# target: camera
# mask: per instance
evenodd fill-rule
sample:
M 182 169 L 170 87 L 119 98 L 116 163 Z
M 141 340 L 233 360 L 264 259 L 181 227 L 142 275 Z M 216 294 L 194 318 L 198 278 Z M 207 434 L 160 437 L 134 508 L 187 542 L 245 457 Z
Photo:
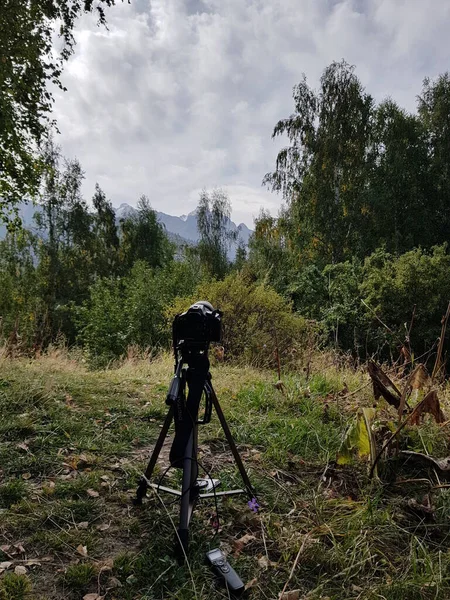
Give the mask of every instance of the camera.
M 186 311 L 176 316 L 173 323 L 173 336 L 174 346 L 177 347 L 181 344 L 185 346 L 205 346 L 212 342 L 220 342 L 222 333 L 221 319 L 222 315 L 221 311 L 214 309 L 212 305 L 206 301 L 199 301 L 194 304 Z

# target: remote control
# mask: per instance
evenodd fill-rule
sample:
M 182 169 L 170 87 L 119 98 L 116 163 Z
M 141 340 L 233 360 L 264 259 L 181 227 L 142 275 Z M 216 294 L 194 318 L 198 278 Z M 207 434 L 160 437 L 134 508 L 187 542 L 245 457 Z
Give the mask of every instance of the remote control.
M 244 591 L 244 584 L 237 574 L 227 561 L 226 557 L 220 549 L 214 549 L 206 553 L 206 557 L 211 564 L 214 570 L 219 577 L 223 578 L 230 592 L 237 595 Z

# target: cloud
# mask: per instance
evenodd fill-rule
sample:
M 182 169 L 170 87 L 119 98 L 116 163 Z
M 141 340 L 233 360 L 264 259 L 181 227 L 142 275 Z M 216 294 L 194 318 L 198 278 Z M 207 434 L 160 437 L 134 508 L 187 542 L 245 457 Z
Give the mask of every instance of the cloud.
M 155 208 L 171 214 L 184 214 L 196 207 L 199 189 L 221 186 L 229 190 L 235 218 L 250 224 L 263 205 L 275 213 L 282 199 L 261 188 L 262 176 L 273 168 L 282 140 L 270 140 L 274 124 L 292 111 L 292 88 L 305 72 L 312 85 L 317 85 L 323 68 L 333 60 L 344 59 L 357 66 L 357 75 L 377 100 L 390 96 L 412 111 L 424 77 L 437 75 L 448 68 L 450 53 L 447 34 L 450 24 L 450 4 L 439 0 L 422 1 L 416 0 L 226 0 L 135 0 L 119 3 L 108 12 L 108 30 L 98 28 L 90 15 L 80 18 L 76 32 L 77 48 L 63 75 L 68 93 L 58 92 L 55 111 L 61 133 L 60 140 L 65 155 L 79 158 L 86 172 L 85 195 L 91 196 L 97 180 L 116 206 L 125 201 L 134 205 L 141 194 L 147 194 Z

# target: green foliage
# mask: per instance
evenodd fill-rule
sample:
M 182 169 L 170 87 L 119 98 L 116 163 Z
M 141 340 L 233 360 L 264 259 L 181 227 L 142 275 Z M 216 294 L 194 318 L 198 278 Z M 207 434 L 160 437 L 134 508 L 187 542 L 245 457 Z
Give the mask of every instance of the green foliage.
M 0 506 L 3 508 L 8 508 L 23 499 L 27 494 L 27 490 L 25 482 L 20 479 L 16 479 L 16 478 L 4 483 L 0 486 Z
M 448 118 L 450 111 L 450 74 L 441 75 L 434 83 L 425 79 L 418 115 L 409 114 L 389 99 L 377 105 L 365 91 L 351 66 L 343 62 L 333 63 L 324 70 L 318 91 L 311 89 L 305 79 L 294 88 L 294 114 L 275 125 L 273 136 L 287 135 L 289 145 L 278 153 L 275 171 L 267 174 L 263 182 L 277 192 L 282 192 L 288 208 L 281 212 L 278 225 L 272 224 L 271 231 L 281 231 L 286 240 L 283 246 L 292 257 L 295 271 L 311 261 L 321 269 L 328 263 L 342 262 L 357 256 L 360 260 L 382 245 L 390 252 L 401 253 L 420 245 L 427 248 L 447 241 L 450 228 L 450 176 Z M 268 244 L 260 244 L 259 253 L 268 268 L 275 263 L 274 258 L 267 255 Z
M 89 354 L 92 364 L 99 366 L 105 365 L 109 361 L 124 354 L 130 345 L 136 345 L 145 348 L 155 349 L 166 346 L 170 338 L 170 325 L 165 316 L 165 311 L 168 304 L 180 293 L 192 293 L 199 276 L 194 263 L 190 261 L 169 263 L 164 269 L 152 269 L 144 262 L 137 261 L 128 276 L 121 278 L 105 278 L 99 280 L 91 286 L 89 299 L 80 307 L 76 308 L 79 339 Z
M 47 129 L 51 124 L 50 115 L 53 104 L 51 85 L 56 85 L 63 89 L 61 78 L 63 65 L 73 52 L 75 41 L 72 33 L 77 18 L 84 12 L 96 12 L 100 23 L 105 24 L 105 7 L 113 5 L 115 0 L 99 0 L 94 7 L 92 0 L 25 0 L 18 2 L 14 0 L 3 0 L 0 15 L 0 112 L 0 217 L 6 217 L 18 201 L 37 195 L 43 165 L 35 151 L 46 136 Z M 53 39 L 55 30 L 59 30 L 59 35 L 63 42 L 61 54 L 55 57 Z
M 227 223 L 229 222 L 231 211 L 231 207 L 229 199 L 226 193 L 219 189 L 215 189 L 209 194 L 204 190 L 200 195 L 199 204 L 197 208 L 197 222 L 200 239 L 198 246 L 198 251 L 201 262 L 208 275 L 219 279 L 224 277 L 229 267 L 227 252 L 230 242 L 235 236 L 227 230 Z
M 130 269 L 136 261 L 144 261 L 151 267 L 162 267 L 172 258 L 174 249 L 168 240 L 163 226 L 157 220 L 156 212 L 151 207 L 147 197 L 143 196 L 138 200 L 137 211 L 137 215 L 133 215 L 121 221 L 121 247 L 122 261 L 126 269 Z
M 81 563 L 79 564 L 75 564 L 68 566 L 63 576 L 64 583 L 70 588 L 77 590 L 84 589 L 91 581 L 94 577 L 96 573 L 94 565 L 90 563 Z
M 18 575 L 14 573 L 6 573 L 0 580 L 0 600 L 26 600 L 26 598 L 31 598 L 30 594 L 32 590 L 32 586 L 28 577 L 24 575 Z
M 395 257 L 381 250 L 367 258 L 364 264 L 360 286 L 361 296 L 379 318 L 393 330 L 395 339 L 382 326 L 372 313 L 367 315 L 372 335 L 376 334 L 372 340 L 372 348 L 376 337 L 380 341 L 389 341 L 396 346 L 405 339 L 414 310 L 414 319 L 411 335 L 411 346 L 417 355 L 430 349 L 439 337 L 441 329 L 441 318 L 445 313 L 450 297 L 450 256 L 446 245 L 433 247 L 430 251 L 417 249 Z
M 201 284 L 197 289 L 195 295 L 178 299 L 170 309 L 168 315 L 171 320 L 174 315 L 184 311 L 191 304 L 200 299 L 206 299 L 223 312 L 223 344 L 226 358 L 245 359 L 254 365 L 265 366 L 275 366 L 277 348 L 284 365 L 296 356 L 291 354 L 296 346 L 299 350 L 302 342 L 306 339 L 308 328 L 304 319 L 292 313 L 290 304 L 272 289 L 260 283 L 252 283 L 242 274 L 234 273 L 227 276 L 224 280 Z

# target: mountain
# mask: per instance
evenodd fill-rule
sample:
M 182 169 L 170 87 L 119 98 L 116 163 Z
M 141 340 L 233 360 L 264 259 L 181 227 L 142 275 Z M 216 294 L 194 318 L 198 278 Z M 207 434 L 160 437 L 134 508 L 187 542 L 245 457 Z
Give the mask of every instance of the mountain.
M 183 215 L 179 217 L 166 214 L 162 212 L 156 211 L 158 221 L 166 227 L 167 232 L 177 235 L 190 242 L 196 243 L 199 239 L 197 227 L 197 222 L 196 211 L 193 211 L 187 215 Z M 237 232 L 237 236 L 247 247 L 252 231 L 243 223 L 237 225 L 228 218 L 226 225 L 228 231 Z M 136 209 L 126 204 L 122 204 L 116 211 L 116 217 L 118 221 L 121 219 L 136 213 Z
M 197 226 L 196 210 L 187 215 L 183 215 L 179 217 L 156 211 L 158 221 L 165 226 L 169 238 L 179 246 L 184 243 L 192 245 L 199 241 L 199 237 Z M 38 206 L 23 203 L 19 207 L 19 213 L 25 228 L 34 229 L 33 215 L 43 209 Z M 247 247 L 252 231 L 243 223 L 237 225 L 229 219 L 227 219 L 226 226 L 227 230 L 237 233 L 237 240 L 240 241 Z M 117 223 L 121 220 L 137 213 L 135 208 L 123 202 L 115 211 Z M 229 258 L 233 259 L 236 253 L 237 243 L 232 243 L 229 253 Z M 0 223 L 0 239 L 4 239 L 6 232 L 6 227 Z

